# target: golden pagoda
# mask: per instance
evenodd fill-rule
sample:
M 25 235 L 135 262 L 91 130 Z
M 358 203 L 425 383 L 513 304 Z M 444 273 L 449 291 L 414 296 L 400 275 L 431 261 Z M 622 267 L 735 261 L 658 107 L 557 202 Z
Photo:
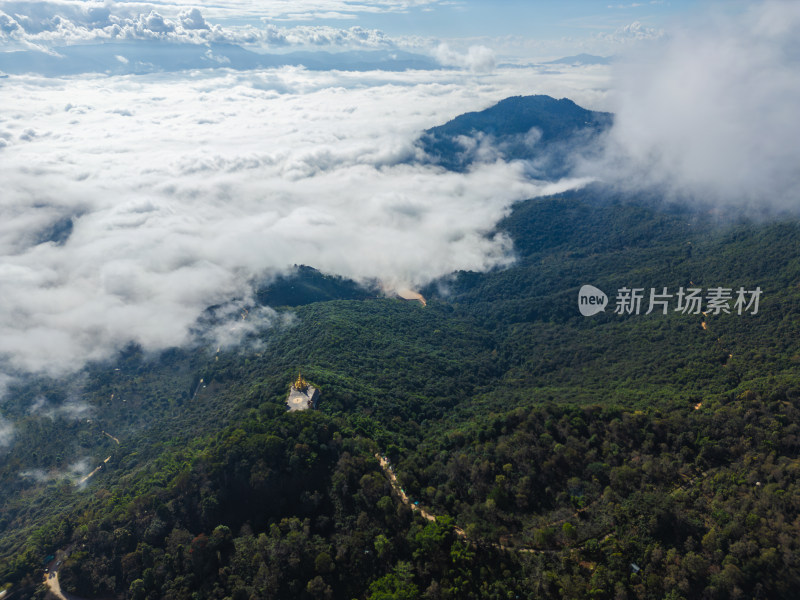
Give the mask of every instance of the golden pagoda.
M 298 376 L 292 387 L 296 390 L 305 393 L 308 389 L 309 385 L 302 376 L 301 373 L 298 373 Z
M 318 400 L 321 392 L 303 378 L 300 372 L 297 378 L 290 388 L 286 403 L 289 411 L 299 411 L 316 408 Z

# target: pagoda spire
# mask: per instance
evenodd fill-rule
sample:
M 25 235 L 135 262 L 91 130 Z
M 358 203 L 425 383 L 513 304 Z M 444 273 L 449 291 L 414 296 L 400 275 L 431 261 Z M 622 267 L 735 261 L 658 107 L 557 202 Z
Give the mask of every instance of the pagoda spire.
M 297 379 L 293 385 L 295 389 L 302 392 L 306 392 L 308 388 L 308 384 L 302 376 L 302 375 L 299 371 Z

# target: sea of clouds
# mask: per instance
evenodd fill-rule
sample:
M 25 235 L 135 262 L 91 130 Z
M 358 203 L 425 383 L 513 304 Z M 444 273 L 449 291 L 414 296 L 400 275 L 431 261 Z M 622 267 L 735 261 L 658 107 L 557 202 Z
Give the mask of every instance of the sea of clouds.
M 538 68 L 497 68 L 492 53 L 477 48 L 460 55 L 445 44 L 433 49 L 441 61 L 461 68 L 402 72 L 315 72 L 294 68 L 237 72 L 219 68 L 164 74 L 65 77 L 15 76 L 0 78 L 0 328 L 1 373 L 21 371 L 61 374 L 109 357 L 132 342 L 152 351 L 191 342 L 198 317 L 212 304 L 233 315 L 252 302 L 254 285 L 298 263 L 361 280 L 380 280 L 388 290 L 419 286 L 458 269 L 484 270 L 513 261 L 512 242 L 492 229 L 516 201 L 568 189 L 596 177 L 630 189 L 653 186 L 731 206 L 797 208 L 800 123 L 800 54 L 794 33 L 800 24 L 800 3 L 776 0 L 756 3 L 745 14 L 709 16 L 649 40 L 650 44 L 618 59 L 611 78 L 607 67 L 571 67 L 558 74 Z M 585 107 L 617 113 L 602 160 L 583 166 L 583 179 L 554 182 L 531 181 L 523 164 L 487 160 L 465 173 L 451 173 L 425 163 L 415 142 L 422 131 L 463 113 L 483 109 L 508 96 L 537 93 L 570 98 Z M 41 44 L 56 33 L 85 36 L 129 25 L 133 37 L 213 35 L 214 27 L 187 6 L 161 27 L 152 11 L 119 17 L 67 2 L 75 10 L 58 23 L 20 17 L 10 2 L 1 2 L 0 29 L 8 43 Z M 264 308 L 245 325 L 218 332 L 227 344 L 279 317 Z M 13 434 L 0 420 L 0 445 Z
M 5 186 L 0 211 L 0 351 L 9 369 L 60 374 L 108 357 L 133 341 L 149 351 L 189 343 L 198 317 L 210 305 L 247 305 L 256 283 L 298 263 L 361 280 L 378 279 L 390 290 L 417 286 L 458 269 L 484 270 L 511 261 L 511 242 L 505 235 L 489 234 L 515 201 L 576 186 L 580 181 L 547 183 L 528 179 L 523 165 L 498 161 L 481 164 L 468 173 L 452 173 L 421 163 L 416 141 L 421 131 L 467 111 L 483 109 L 508 95 L 543 91 L 588 102 L 602 100 L 604 76 L 596 70 L 560 76 L 516 69 L 479 78 L 463 70 L 389 73 L 308 72 L 300 67 L 248 72 L 213 70 L 135 76 L 54 78 L 15 76 L 0 80 L 0 174 Z M 276 315 L 266 309 L 248 323 L 269 325 Z

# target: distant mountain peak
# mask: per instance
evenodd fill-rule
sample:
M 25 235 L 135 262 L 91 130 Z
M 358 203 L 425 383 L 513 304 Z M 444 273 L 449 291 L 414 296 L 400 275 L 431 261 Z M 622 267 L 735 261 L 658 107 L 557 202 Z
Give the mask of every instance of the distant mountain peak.
M 545 95 L 509 97 L 482 111 L 463 114 L 443 125 L 427 130 L 419 140 L 430 161 L 454 171 L 464 171 L 479 158 L 481 145 L 491 144 L 495 151 L 494 155 L 506 160 L 528 160 L 536 176 L 544 178 L 564 177 L 570 169 L 575 154 L 590 151 L 594 140 L 612 124 L 613 116 L 609 113 L 586 110 L 567 98 L 558 99 Z
M 113 75 L 179 71 L 222 67 L 237 70 L 243 70 L 301 65 L 310 70 L 330 70 L 366 71 L 373 70 L 396 71 L 434 69 L 441 67 L 428 56 L 393 50 L 365 50 L 330 53 L 323 51 L 292 52 L 281 54 L 260 54 L 231 43 L 196 44 L 152 41 L 148 42 L 126 40 L 58 47 L 55 54 L 32 50 L 12 52 L 0 52 L 0 72 L 13 74 L 36 73 L 52 76 L 72 75 L 86 73 L 102 73 Z
M 607 65 L 612 63 L 614 59 L 613 57 L 605 57 L 583 53 L 575 55 L 561 58 L 543 63 L 550 65 L 554 64 L 575 65 Z

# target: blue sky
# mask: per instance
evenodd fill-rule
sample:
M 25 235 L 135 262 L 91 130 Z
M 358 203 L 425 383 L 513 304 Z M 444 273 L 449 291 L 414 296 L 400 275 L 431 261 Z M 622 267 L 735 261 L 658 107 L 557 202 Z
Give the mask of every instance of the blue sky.
M 388 47 L 426 51 L 444 41 L 461 51 L 477 42 L 492 49 L 499 57 L 541 58 L 581 52 L 612 54 L 634 42 L 659 36 L 671 28 L 692 21 L 696 14 L 738 10 L 754 3 L 737 1 L 643 0 L 637 3 L 600 0 L 542 1 L 504 0 L 492 2 L 480 0 L 283 0 L 268 2 L 252 0 L 185 0 L 106 2 L 87 0 L 0 0 L 0 47 L 9 50 L 24 49 L 28 44 L 39 48 L 112 39 L 151 39 L 159 37 L 198 43 L 223 40 L 261 51 L 282 51 L 303 47 L 322 50 Z
M 652 27 L 663 27 L 674 17 L 696 9 L 699 3 L 686 0 L 673 0 L 668 2 L 610 3 L 606 0 L 537 1 L 513 0 L 501 0 L 494 2 L 472 0 L 454 3 L 412 8 L 405 14 L 361 15 L 360 20 L 367 26 L 373 26 L 395 34 L 410 35 L 414 34 L 447 37 L 496 37 L 511 35 L 551 40 L 569 37 L 577 38 L 601 32 L 613 31 L 637 21 Z

